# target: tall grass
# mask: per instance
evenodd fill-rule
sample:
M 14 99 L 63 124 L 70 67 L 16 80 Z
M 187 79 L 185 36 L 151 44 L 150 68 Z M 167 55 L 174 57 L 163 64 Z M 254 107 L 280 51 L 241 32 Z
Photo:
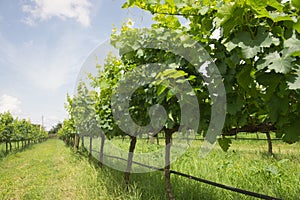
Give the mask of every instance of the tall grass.
M 105 168 L 101 170 L 90 164 L 87 158 L 78 154 L 74 154 L 70 148 L 65 147 L 62 141 L 54 139 L 46 142 L 32 146 L 29 150 L 9 155 L 0 162 L 0 199 L 14 199 L 21 200 L 26 199 L 30 200 L 35 199 L 68 199 L 75 200 L 80 199 L 84 200 L 89 199 L 140 199 L 140 191 L 133 189 L 137 186 L 131 185 L 129 193 L 118 179 L 122 174 L 119 172 Z
M 65 146 L 62 141 L 51 139 L 43 143 L 34 145 L 25 151 L 11 154 L 4 158 L 0 162 L 0 199 L 96 199 L 134 199 L 149 199 L 158 200 L 165 199 L 164 172 L 156 171 L 149 173 L 140 173 L 132 174 L 129 188 L 126 189 L 123 179 L 123 173 L 105 166 L 101 169 L 83 153 L 74 154 L 71 148 Z M 267 153 L 267 141 L 256 141 L 234 140 L 230 149 L 226 154 L 216 145 L 209 155 L 201 159 L 198 154 L 202 141 L 198 140 L 193 142 L 187 152 L 175 162 L 171 164 L 171 169 L 231 186 L 285 199 L 299 199 L 300 193 L 300 172 L 299 163 L 300 143 L 289 145 L 278 141 L 274 142 L 275 155 L 270 157 Z M 254 199 L 254 198 L 221 189 L 181 177 L 172 175 L 171 180 L 176 199 L 205 199 L 209 200 L 218 199 Z M 161 145 L 153 144 L 141 139 L 137 144 L 137 151 L 142 152 L 163 148 L 163 139 Z M 127 151 L 129 140 L 116 138 L 111 141 Z M 93 146 L 95 150 L 99 150 L 99 140 L 94 139 Z M 88 139 L 85 144 L 88 145 Z
M 196 140 L 191 145 L 187 152 L 175 162 L 171 164 L 171 169 L 209 180 L 251 191 L 285 199 L 299 199 L 300 195 L 300 147 L 300 142 L 290 145 L 278 140 L 273 141 L 274 156 L 270 156 L 267 152 L 267 141 L 259 140 L 233 140 L 231 147 L 228 152 L 223 152 L 217 144 L 209 155 L 203 158 L 199 157 L 199 150 L 202 144 L 202 140 Z M 173 188 L 177 199 L 256 199 L 251 197 L 229 191 L 211 186 L 181 177 L 172 175 Z M 142 174 L 133 174 L 131 180 L 133 185 L 137 185 L 139 190 L 141 190 L 141 199 L 165 199 L 163 172 L 153 172 Z M 163 145 L 152 144 L 143 139 L 138 140 L 136 152 L 147 152 L 161 148 L 163 148 L 164 141 L 159 142 Z M 129 140 L 117 138 L 110 141 L 125 151 L 128 150 Z M 99 148 L 99 140 L 95 139 L 92 145 L 96 152 Z M 240 137 L 249 138 L 256 138 L 256 134 L 241 134 Z M 260 134 L 258 138 L 264 138 L 265 134 Z M 87 148 L 89 146 L 88 139 L 85 139 Z M 125 161 L 117 161 L 121 164 L 125 165 Z M 94 152 L 93 154 L 96 158 L 98 154 Z M 109 154 L 115 154 L 112 152 L 105 152 Z M 118 177 L 122 181 L 123 176 Z

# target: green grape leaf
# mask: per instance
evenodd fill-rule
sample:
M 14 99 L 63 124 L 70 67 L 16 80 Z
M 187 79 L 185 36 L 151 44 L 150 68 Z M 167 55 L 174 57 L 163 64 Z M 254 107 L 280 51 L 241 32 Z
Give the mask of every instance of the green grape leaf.
M 286 115 L 288 111 L 289 104 L 289 100 L 288 97 L 282 98 L 280 98 L 275 95 L 273 95 L 273 97 L 267 103 L 267 105 L 269 109 L 269 116 L 271 120 L 273 123 L 277 121 L 279 119 L 280 115 Z
M 300 56 L 300 40 L 296 38 L 295 34 L 294 33 L 292 37 L 285 41 L 284 42 L 284 47 L 287 51 L 286 50 L 286 55 L 299 56 Z
M 218 142 L 223 151 L 227 152 L 230 147 L 232 142 L 231 139 L 227 138 L 218 138 Z
M 261 49 L 261 47 L 269 47 L 273 44 L 277 46 L 277 45 L 281 44 L 280 43 L 279 39 L 274 37 L 269 33 L 266 32 L 264 28 L 259 28 L 257 35 L 253 38 L 252 38 L 250 33 L 245 31 L 243 32 L 238 33 L 234 39 L 226 44 L 225 45 L 227 50 L 230 51 L 236 47 L 240 47 L 243 57 L 246 59 L 252 58 L 257 55 L 258 51 L 259 53 Z
M 294 24 L 293 27 L 299 34 L 300 32 L 300 18 L 298 18 L 297 23 Z
M 227 108 L 227 112 L 230 114 L 234 115 L 241 110 L 242 107 L 244 103 L 243 102 L 242 98 L 238 95 L 234 96 L 236 97 L 232 97 L 229 99 L 228 97 Z
M 181 0 L 174 0 L 175 3 L 177 8 L 181 9 L 182 8 L 186 8 L 187 6 L 188 5 Z
M 203 15 L 204 15 L 209 11 L 209 7 L 207 6 L 203 6 L 199 11 L 200 14 Z
M 284 141 L 291 144 L 292 143 L 294 143 L 300 139 L 300 123 L 298 122 L 293 122 L 291 126 L 286 129 L 286 132 L 283 137 L 283 141 Z
M 292 5 L 298 9 L 300 9 L 300 1 L 298 0 L 292 0 Z
M 160 85 L 158 88 L 157 92 L 156 93 L 158 97 L 159 95 L 159 99 L 163 100 L 163 98 L 165 95 L 164 91 L 165 92 L 167 88 L 168 87 L 164 85 Z
M 267 67 L 269 70 L 273 70 L 277 73 L 281 73 L 286 74 L 290 72 L 292 68 L 292 63 L 295 59 L 295 58 L 279 55 L 283 53 L 281 52 L 282 53 L 274 52 L 269 54 L 264 58 L 264 62 L 260 63 L 258 63 L 257 68 L 259 70 L 261 70 Z
M 241 9 L 236 2 L 225 3 L 222 7 L 221 6 L 218 10 L 217 16 L 219 20 L 216 20 L 217 23 L 217 27 L 223 27 L 223 34 L 224 36 L 228 36 L 231 31 L 238 25 L 242 23 L 242 18 L 239 16 L 242 16 L 244 11 L 242 7 Z
M 166 100 L 167 102 L 175 95 L 173 90 L 169 90 L 166 95 Z
M 275 8 L 277 11 L 282 12 L 283 10 L 283 5 L 276 0 L 249 0 L 245 2 L 256 12 L 257 16 L 257 17 L 261 18 L 263 17 L 272 19 L 271 15 L 270 14 L 266 8 L 268 6 Z
M 278 11 L 282 12 L 284 7 L 282 4 L 283 3 L 280 3 L 276 0 L 268 0 L 267 3 L 268 5 L 272 7 L 277 9 Z M 261 0 L 265 2 L 267 1 L 263 0 Z
M 265 73 L 261 72 L 256 74 L 256 80 L 257 82 L 265 87 L 266 87 L 266 91 L 265 96 L 266 100 L 269 100 L 273 96 L 276 89 L 278 85 L 281 81 L 281 77 L 280 74 L 272 73 Z
M 296 72 L 296 79 L 294 81 L 288 82 L 289 88 L 290 89 L 294 90 L 299 89 L 300 89 L 300 67 L 299 67 Z
M 270 16 L 271 18 L 274 22 L 285 21 L 293 21 L 292 17 L 283 13 L 274 12 L 270 12 Z
M 249 89 L 249 88 L 251 81 L 251 75 L 250 77 L 251 70 L 251 66 L 247 65 L 249 66 L 244 66 L 242 70 L 237 74 L 237 80 L 239 84 L 244 90 L 248 91 Z

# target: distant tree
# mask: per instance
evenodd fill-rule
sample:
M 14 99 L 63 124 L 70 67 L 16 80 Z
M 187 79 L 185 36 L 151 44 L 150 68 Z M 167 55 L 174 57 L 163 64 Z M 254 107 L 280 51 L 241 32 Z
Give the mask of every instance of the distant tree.
M 49 130 L 48 134 L 57 134 L 59 129 L 63 128 L 62 127 L 62 123 L 60 122 L 58 123 L 54 126 L 51 126 L 53 127 Z
M 1 140 L 5 142 L 6 144 L 6 153 L 8 150 L 8 144 L 10 151 L 12 148 L 11 141 L 13 133 L 13 121 L 14 121 L 13 117 L 10 112 L 6 112 L 1 115 L 0 127 L 1 126 L 0 130 L 1 132 Z

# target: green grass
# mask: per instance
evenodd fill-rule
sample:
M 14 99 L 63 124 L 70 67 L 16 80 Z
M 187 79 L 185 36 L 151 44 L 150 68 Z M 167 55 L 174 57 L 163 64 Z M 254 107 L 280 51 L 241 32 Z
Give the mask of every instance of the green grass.
M 197 143 L 188 151 L 186 155 L 182 157 L 171 166 L 175 170 L 185 172 L 192 175 L 217 182 L 231 186 L 264 194 L 285 199 L 299 199 L 300 195 L 300 170 L 299 166 L 300 160 L 299 154 L 300 154 L 299 143 L 291 145 L 285 144 L 279 141 L 274 142 L 274 150 L 281 147 L 281 154 L 275 153 L 275 156 L 270 156 L 266 153 L 267 149 L 266 141 L 233 141 L 232 147 L 227 153 L 223 152 L 217 145 L 209 155 L 202 159 L 197 158 Z M 200 190 L 209 191 L 205 199 L 252 199 L 252 198 L 202 184 Z M 198 187 L 199 183 L 193 183 L 185 179 L 184 182 L 191 187 Z M 197 199 L 192 192 L 184 195 L 190 195 L 190 199 Z M 209 197 L 212 193 L 215 197 Z M 181 190 L 182 194 L 186 191 Z
M 149 199 L 158 200 L 165 199 L 164 178 L 163 172 L 155 172 L 139 174 L 132 174 L 129 188 L 126 190 L 123 181 L 123 173 L 106 167 L 100 169 L 83 154 L 74 154 L 71 149 L 65 146 L 62 141 L 51 139 L 44 143 L 33 145 L 24 151 L 10 154 L 0 161 L 0 199 L 109 199 Z M 198 140 L 191 144 L 191 148 L 175 162 L 171 164 L 171 169 L 231 186 L 285 199 L 298 200 L 300 196 L 300 143 L 289 145 L 279 141 L 274 141 L 274 156 L 268 156 L 267 151 L 267 141 L 232 140 L 232 145 L 227 153 L 223 152 L 217 144 L 207 157 L 200 158 L 198 154 L 202 141 Z M 173 175 L 171 175 L 173 191 L 177 199 L 205 199 L 209 200 L 220 199 L 224 200 L 256 199 L 247 196 L 228 191 Z M 137 152 L 146 152 L 163 148 L 164 140 L 160 141 L 161 145 L 147 143 L 146 140 L 138 140 L 137 147 Z M 112 142 L 124 150 L 128 149 L 129 141 L 116 138 Z M 99 140 L 94 139 L 93 149 L 99 149 Z M 85 144 L 88 148 L 89 141 L 86 137 Z
M 279 140 L 273 141 L 273 147 L 274 155 L 270 157 L 267 153 L 267 141 L 259 140 L 233 140 L 231 147 L 227 153 L 222 151 L 217 144 L 209 155 L 203 158 L 199 158 L 199 151 L 202 141 L 198 140 L 192 144 L 190 149 L 181 157 L 171 165 L 171 169 L 202 178 L 239 188 L 263 194 L 285 199 L 300 199 L 300 143 L 289 145 Z M 255 199 L 255 198 L 235 193 L 184 178 L 172 175 L 172 183 L 175 195 L 179 199 Z M 143 174 L 133 174 L 131 179 L 132 183 L 138 185 L 142 195 L 141 199 L 165 199 L 163 172 L 154 172 Z M 161 145 L 147 143 L 146 140 L 138 140 L 136 148 L 136 152 L 146 152 L 163 148 L 164 140 L 160 141 Z M 129 146 L 129 140 L 122 141 L 120 138 L 112 140 L 112 143 L 124 150 L 127 150 Z M 93 139 L 93 150 L 99 150 L 99 140 Z M 240 134 L 241 137 L 256 137 L 256 135 Z M 86 137 L 84 146 L 89 147 L 89 141 Z M 127 165 L 122 161 L 115 161 L 119 165 Z M 120 156 L 110 150 L 109 154 Z M 264 139 L 264 134 L 260 134 L 259 137 Z M 98 157 L 98 153 L 93 153 L 94 157 Z M 149 163 L 145 160 L 140 162 L 145 163 Z M 110 149 L 105 149 L 106 154 Z
M 52 139 L 43 143 L 32 146 L 25 151 L 9 155 L 0 162 L 0 199 L 26 199 L 30 200 L 35 199 L 72 199 L 85 199 L 138 199 L 140 194 L 136 191 L 130 188 L 131 192 L 127 193 L 118 178 L 123 175 L 119 172 L 107 169 L 100 170 L 90 164 L 86 158 L 78 154 L 74 154 L 70 148 L 65 147 L 61 140 Z

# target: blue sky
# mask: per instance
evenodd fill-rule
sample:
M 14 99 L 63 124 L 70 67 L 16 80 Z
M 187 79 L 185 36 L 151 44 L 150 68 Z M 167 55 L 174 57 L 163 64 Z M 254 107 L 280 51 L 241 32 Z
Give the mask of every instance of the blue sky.
M 149 14 L 137 9 L 123 10 L 121 7 L 125 0 L 14 0 L 10 1 L 0 1 L 0 113 L 9 110 L 15 117 L 26 118 L 30 118 L 33 123 L 41 123 L 42 116 L 44 116 L 44 124 L 48 129 L 57 122 L 63 120 L 66 116 L 64 105 L 67 93 L 73 94 L 77 76 L 83 63 L 93 49 L 109 38 L 114 24 L 117 28 L 129 18 L 133 21 L 135 27 L 141 27 L 148 26 L 151 22 L 151 17 Z

